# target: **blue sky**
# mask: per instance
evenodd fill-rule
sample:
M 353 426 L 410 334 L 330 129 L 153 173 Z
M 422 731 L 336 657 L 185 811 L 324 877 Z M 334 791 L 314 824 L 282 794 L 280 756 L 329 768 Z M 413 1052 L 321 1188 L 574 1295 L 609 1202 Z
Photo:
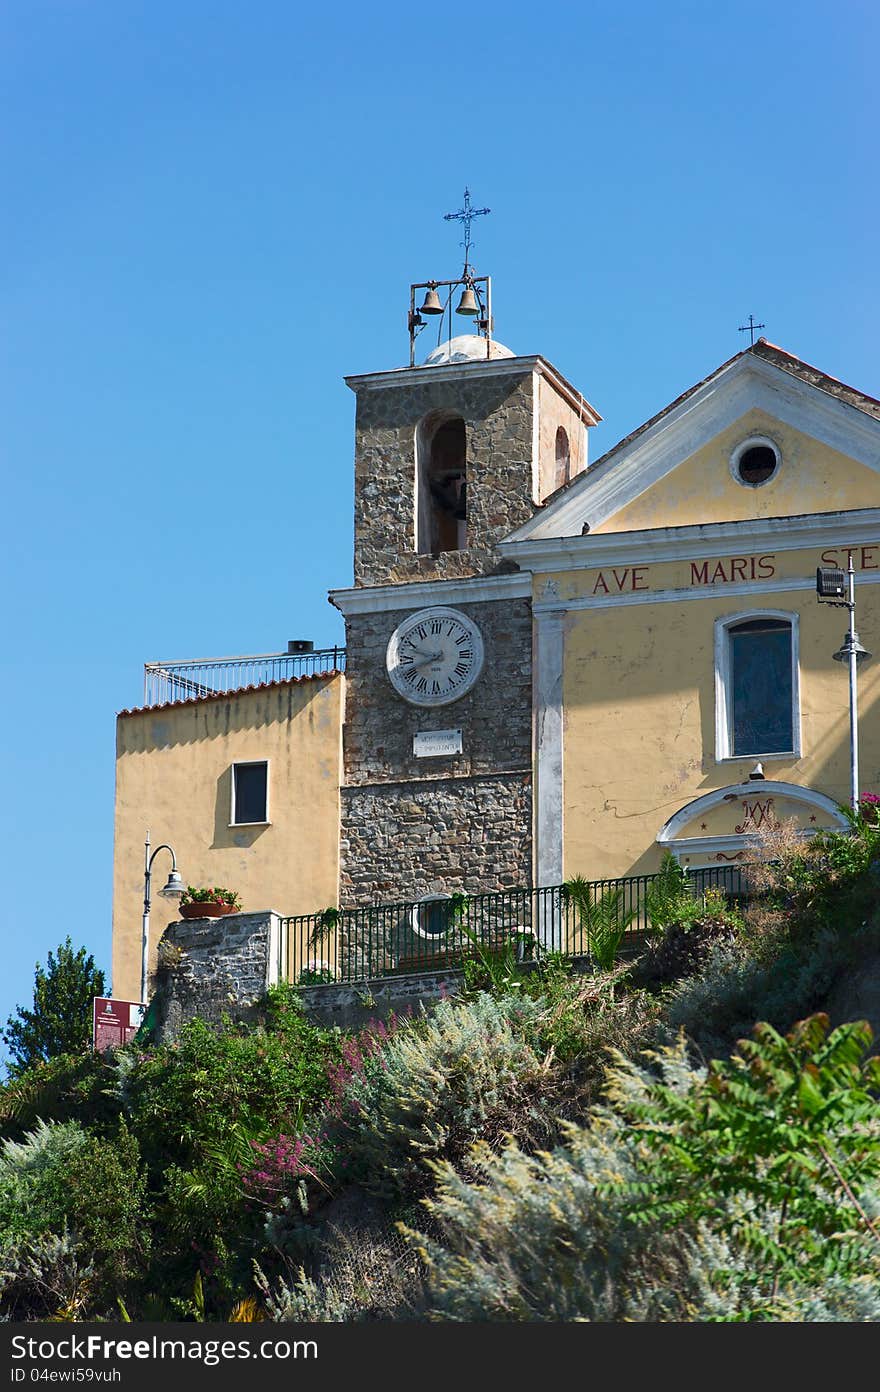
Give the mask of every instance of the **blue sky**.
M 353 400 L 341 376 L 405 363 L 408 283 L 459 272 L 459 233 L 441 215 L 460 206 L 465 183 L 492 214 L 475 222 L 473 263 L 493 278 L 496 336 L 519 353 L 543 352 L 604 415 L 592 438 L 594 457 L 745 344 L 737 329 L 754 312 L 770 339 L 862 389 L 879 395 L 876 183 L 878 7 L 872 3 L 687 3 L 398 5 L 304 7 L 279 0 L 7 0 L 0 11 L 3 344 L 0 377 L 4 514 L 2 897 L 6 970 L 0 983 L 0 1021 L 31 996 L 34 965 L 68 933 L 109 967 L 115 711 L 139 703 L 144 660 L 284 650 L 289 637 L 340 642 L 342 626 L 325 593 L 351 581 Z

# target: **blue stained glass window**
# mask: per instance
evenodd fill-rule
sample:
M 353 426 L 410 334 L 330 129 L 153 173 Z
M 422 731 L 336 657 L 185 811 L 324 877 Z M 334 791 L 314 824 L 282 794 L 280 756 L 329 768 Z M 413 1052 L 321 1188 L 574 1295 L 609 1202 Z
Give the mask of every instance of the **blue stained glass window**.
M 792 631 L 790 623 L 774 619 L 758 619 L 734 625 L 728 629 L 730 682 L 729 691 L 732 756 L 791 752 L 794 747 L 792 696 Z

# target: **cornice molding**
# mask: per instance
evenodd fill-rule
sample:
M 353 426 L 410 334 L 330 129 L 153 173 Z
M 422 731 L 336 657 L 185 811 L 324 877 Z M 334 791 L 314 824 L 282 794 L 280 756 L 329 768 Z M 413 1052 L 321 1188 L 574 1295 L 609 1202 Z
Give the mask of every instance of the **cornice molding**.
M 500 377 L 511 375 L 544 377 L 579 415 L 586 425 L 591 426 L 600 422 L 603 418 L 578 390 L 546 359 L 539 354 L 509 358 L 499 358 L 429 366 L 409 367 L 374 373 L 349 375 L 344 378 L 345 383 L 355 392 L 363 390 L 385 390 L 390 387 L 420 385 L 430 381 L 449 382 L 460 381 L 464 375 L 471 377 Z
M 795 517 L 767 518 L 623 532 L 515 540 L 508 538 L 497 545 L 501 553 L 532 572 L 580 570 L 616 564 L 631 564 L 637 555 L 639 564 L 718 557 L 743 549 L 746 541 L 752 553 L 768 549 L 777 552 L 802 549 L 821 537 L 824 548 L 869 545 L 872 533 L 880 536 L 880 508 L 865 508 L 851 511 L 807 514 Z
M 527 571 L 497 576 L 481 576 L 409 583 L 372 587 L 359 587 L 329 591 L 328 600 L 345 616 L 444 605 L 484 603 L 531 596 L 531 575 Z

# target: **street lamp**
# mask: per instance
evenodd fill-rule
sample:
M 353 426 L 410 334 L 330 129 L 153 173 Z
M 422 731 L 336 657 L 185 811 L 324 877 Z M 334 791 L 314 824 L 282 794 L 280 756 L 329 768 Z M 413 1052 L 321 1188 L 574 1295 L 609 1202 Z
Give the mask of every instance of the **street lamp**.
M 151 875 L 153 862 L 160 850 L 166 850 L 171 854 L 172 864 L 166 884 L 159 892 L 165 898 L 180 898 L 186 889 L 176 866 L 176 858 L 173 849 L 168 845 L 163 843 L 150 853 L 150 839 L 148 830 L 145 843 L 144 902 L 142 928 L 141 991 L 141 1002 L 146 1005 L 147 999 L 149 941 L 149 927 L 151 900 Z
M 833 660 L 849 664 L 850 738 L 851 804 L 854 813 L 858 814 L 860 802 L 859 794 L 858 752 L 857 683 L 857 670 L 859 663 L 866 661 L 873 655 L 861 644 L 855 625 L 855 601 L 853 557 L 850 551 L 847 570 L 816 568 L 816 583 L 817 596 L 820 601 L 848 609 L 849 625 L 840 648 L 833 655 Z

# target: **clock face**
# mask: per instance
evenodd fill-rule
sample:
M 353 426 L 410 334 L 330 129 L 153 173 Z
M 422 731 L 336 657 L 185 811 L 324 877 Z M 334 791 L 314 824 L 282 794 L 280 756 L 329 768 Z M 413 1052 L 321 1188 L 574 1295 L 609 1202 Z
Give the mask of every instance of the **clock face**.
M 388 645 L 386 662 L 389 678 L 395 689 L 410 703 L 422 706 L 440 706 L 455 701 L 471 690 L 480 675 L 484 657 L 483 641 L 479 628 L 470 618 L 453 609 L 439 606 L 420 611 L 406 618 L 393 633 Z

